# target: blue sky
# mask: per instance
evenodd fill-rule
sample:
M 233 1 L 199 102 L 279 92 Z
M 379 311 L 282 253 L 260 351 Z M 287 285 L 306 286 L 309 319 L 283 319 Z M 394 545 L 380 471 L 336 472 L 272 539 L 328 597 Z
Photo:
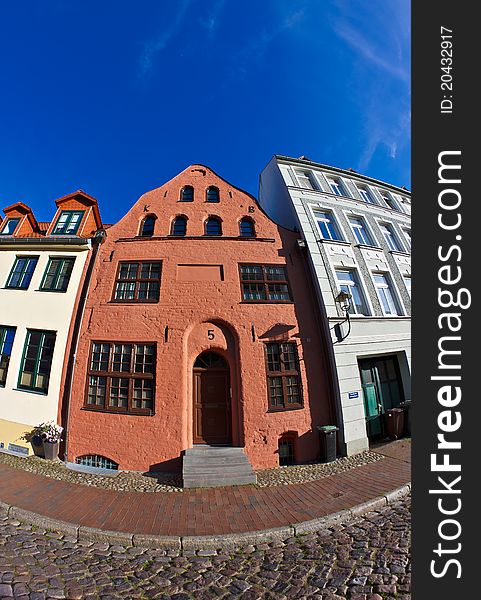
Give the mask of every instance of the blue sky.
M 410 3 L 406 0 L 169 0 L 114 1 L 28 0 L 1 4 L 0 19 L 0 207 L 20 200 L 31 206 L 40 221 L 53 217 L 53 200 L 79 188 L 98 198 L 104 222 L 116 222 L 144 191 L 160 186 L 193 162 L 206 164 L 232 183 L 257 196 L 259 173 L 274 154 L 305 155 L 316 161 L 358 171 L 400 186 L 410 187 Z

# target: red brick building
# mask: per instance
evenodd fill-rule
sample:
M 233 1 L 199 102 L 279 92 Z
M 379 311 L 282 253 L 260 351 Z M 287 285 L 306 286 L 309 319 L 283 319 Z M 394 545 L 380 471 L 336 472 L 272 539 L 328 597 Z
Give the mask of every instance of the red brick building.
M 182 452 L 196 444 L 214 444 L 243 447 L 254 468 L 274 467 L 281 462 L 314 460 L 320 455 L 316 425 L 335 424 L 335 410 L 330 398 L 325 355 L 313 297 L 297 235 L 278 226 L 265 215 L 253 197 L 228 183 L 204 165 L 193 165 L 162 186 L 143 195 L 120 221 L 108 229 L 105 243 L 101 246 L 92 277 L 80 334 L 69 407 L 68 462 L 94 455 L 105 457 L 125 470 L 180 470 Z

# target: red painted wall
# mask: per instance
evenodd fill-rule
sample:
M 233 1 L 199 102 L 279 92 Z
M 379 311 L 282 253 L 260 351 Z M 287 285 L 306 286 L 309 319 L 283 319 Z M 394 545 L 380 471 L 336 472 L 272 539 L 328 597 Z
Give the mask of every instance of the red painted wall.
M 107 239 L 101 248 L 93 276 L 79 343 L 71 402 L 68 460 L 87 454 L 98 454 L 116 461 L 121 469 L 142 470 L 166 470 L 179 468 L 181 452 L 192 446 L 193 404 L 192 365 L 200 353 L 209 349 L 220 352 L 229 362 L 232 392 L 232 417 L 233 445 L 244 446 L 254 469 L 278 466 L 278 437 L 288 431 L 298 431 L 297 460 L 315 460 L 320 452 L 316 425 L 332 423 L 334 412 L 329 406 L 326 361 L 323 355 L 315 308 L 296 234 L 279 227 L 262 212 L 254 198 L 229 184 L 206 167 L 194 164 L 164 185 L 143 195 L 122 220 L 108 229 Z M 92 340 L 103 341 L 155 342 L 157 346 L 155 414 L 150 417 L 89 411 L 84 408 L 89 354 Z M 295 340 L 299 352 L 305 408 L 281 412 L 268 412 L 264 341 Z M 286 265 L 294 304 L 242 304 L 238 265 L 243 262 Z M 152 304 L 118 304 L 111 302 L 119 260 L 162 260 L 160 302 Z M 204 235 L 203 222 L 210 214 L 222 218 L 223 236 L 216 239 L 189 238 Z M 188 217 L 187 238 L 168 238 L 173 217 L 181 214 Z M 157 215 L 154 238 L 138 238 L 140 224 L 147 213 Z M 253 217 L 257 239 L 240 239 L 238 221 L 245 216 Z M 194 202 L 179 202 L 179 192 L 185 184 L 195 187 Z M 206 203 L 205 190 L 212 184 L 220 189 L 220 203 Z M 193 269 L 188 265 L 215 265 L 209 268 Z M 209 340 L 207 330 L 214 330 L 214 341 Z M 216 276 L 222 265 L 223 280 Z M 168 340 L 163 336 L 167 325 L 169 330 Z

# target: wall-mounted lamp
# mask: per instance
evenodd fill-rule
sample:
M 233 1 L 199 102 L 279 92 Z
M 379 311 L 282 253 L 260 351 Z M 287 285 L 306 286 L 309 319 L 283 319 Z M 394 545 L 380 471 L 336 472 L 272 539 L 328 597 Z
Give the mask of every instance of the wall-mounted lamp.
M 351 329 L 350 317 L 349 315 L 351 294 L 341 291 L 335 299 L 335 303 L 339 303 L 341 310 L 345 312 L 345 319 L 341 323 L 337 323 L 334 325 L 334 329 L 338 343 L 342 341 L 347 338 L 350 333 Z M 343 334 L 341 325 L 346 322 L 347 322 L 349 326 L 347 332 L 344 336 Z

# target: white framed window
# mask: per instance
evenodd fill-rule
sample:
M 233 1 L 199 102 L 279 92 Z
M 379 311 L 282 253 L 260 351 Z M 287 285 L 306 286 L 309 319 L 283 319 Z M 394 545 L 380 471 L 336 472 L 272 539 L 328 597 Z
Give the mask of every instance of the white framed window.
M 364 294 L 357 274 L 355 270 L 346 270 L 336 269 L 336 275 L 338 286 L 340 290 L 351 295 L 349 313 L 352 314 L 369 316 L 370 314 Z
M 390 250 L 393 251 L 402 252 L 403 249 L 395 233 L 392 225 L 388 223 L 379 223 L 379 226 L 386 242 Z
M 361 217 L 350 217 L 349 222 L 351 226 L 355 236 L 359 244 L 370 246 L 374 246 L 373 238 L 363 218 Z
M 402 230 L 406 239 L 409 248 L 410 250 L 412 246 L 411 233 L 411 229 L 405 228 L 402 229 Z
M 349 197 L 349 195 L 344 184 L 340 178 L 330 177 L 325 176 L 331 191 L 331 192 L 337 196 L 342 196 Z
M 395 199 L 393 195 L 388 192 L 384 190 L 378 189 L 379 192 L 384 202 L 387 206 L 387 207 L 397 211 L 402 212 L 398 203 Z
M 356 186 L 361 197 L 364 202 L 371 204 L 377 204 L 373 194 L 370 189 L 366 186 L 360 185 L 356 185 Z
M 300 169 L 295 169 L 295 174 L 298 181 L 300 187 L 307 189 L 318 190 L 319 188 L 311 171 Z
M 404 282 L 406 286 L 410 299 L 411 297 L 411 276 L 404 276 Z
M 400 305 L 395 293 L 393 284 L 390 276 L 386 273 L 373 273 L 373 277 L 378 296 L 385 315 L 401 315 L 402 313 Z
M 405 196 L 400 196 L 401 200 L 401 211 L 409 215 L 411 214 L 411 204 L 408 198 L 404 197 Z
M 314 210 L 314 216 L 318 225 L 322 238 L 328 240 L 340 241 L 342 238 L 340 234 L 339 229 L 333 217 L 332 213 L 325 211 L 320 211 Z

